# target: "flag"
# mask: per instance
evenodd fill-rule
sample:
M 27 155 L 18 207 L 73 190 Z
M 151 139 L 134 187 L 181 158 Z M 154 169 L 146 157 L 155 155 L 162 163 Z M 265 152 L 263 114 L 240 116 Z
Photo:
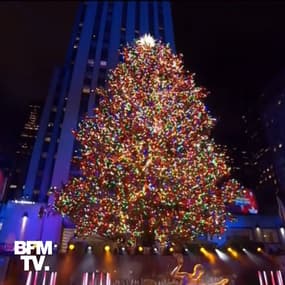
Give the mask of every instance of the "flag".
M 283 224 L 285 224 L 285 207 L 283 203 L 279 197 L 277 196 L 276 196 L 278 207 L 278 213 Z

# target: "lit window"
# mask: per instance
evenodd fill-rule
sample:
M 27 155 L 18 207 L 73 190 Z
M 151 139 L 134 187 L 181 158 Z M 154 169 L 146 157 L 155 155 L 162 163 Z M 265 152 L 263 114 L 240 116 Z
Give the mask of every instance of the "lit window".
M 94 66 L 95 62 L 94 63 L 94 59 L 88 59 L 87 64 L 90 66 Z
M 90 92 L 90 87 L 85 86 L 84 88 L 83 86 L 82 93 L 86 94 L 89 94 Z
M 263 234 L 264 232 L 263 238 L 263 242 L 268 243 L 275 243 L 279 242 L 277 231 L 274 229 L 263 229 Z
M 107 66 L 107 61 L 101 60 L 100 62 L 100 66 L 105 66 L 103 67 Z

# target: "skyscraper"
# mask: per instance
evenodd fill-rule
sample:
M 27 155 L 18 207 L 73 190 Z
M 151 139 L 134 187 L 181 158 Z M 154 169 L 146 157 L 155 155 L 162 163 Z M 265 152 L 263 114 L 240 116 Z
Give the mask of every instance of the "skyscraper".
M 27 118 L 24 124 L 23 129 L 20 134 L 15 154 L 14 162 L 13 163 L 14 165 L 11 170 L 8 181 L 7 186 L 10 189 L 6 198 L 8 199 L 13 197 L 17 199 L 21 197 L 23 186 L 24 185 L 29 163 L 39 127 L 39 122 L 41 107 L 35 104 L 30 104 L 27 109 Z
M 155 38 L 169 44 L 174 51 L 174 41 L 170 2 L 136 2 L 132 1 L 126 2 L 105 2 L 89 2 L 81 3 L 77 14 L 69 47 L 66 58 L 64 67 L 55 70 L 41 119 L 40 127 L 30 163 L 24 191 L 25 198 L 43 202 L 47 200 L 47 194 L 50 187 L 59 187 L 68 180 L 70 175 L 77 175 L 77 168 L 72 163 L 72 156 L 80 155 L 77 144 L 74 140 L 71 130 L 76 129 L 78 122 L 87 114 L 92 116 L 92 110 L 100 101 L 95 91 L 97 87 L 105 87 L 108 70 L 114 67 L 120 59 L 118 51 L 120 47 L 147 33 L 151 34 Z
M 284 71 L 283 71 L 270 81 L 264 91 L 262 95 L 262 107 L 261 109 L 262 119 L 268 143 L 270 147 L 270 150 L 273 163 L 273 168 L 276 174 L 275 182 L 276 188 L 275 190 L 284 202 L 285 196 L 285 131 L 284 127 L 285 111 L 285 92 L 284 81 L 285 75 Z

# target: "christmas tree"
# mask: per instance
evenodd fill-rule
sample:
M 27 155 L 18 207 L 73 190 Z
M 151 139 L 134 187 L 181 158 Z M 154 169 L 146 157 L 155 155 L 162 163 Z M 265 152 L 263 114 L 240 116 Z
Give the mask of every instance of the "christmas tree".
M 81 144 L 81 157 L 78 161 L 81 173 L 80 177 L 71 178 L 60 192 L 55 193 L 55 206 L 58 211 L 69 216 L 75 224 L 78 236 L 85 236 L 96 234 L 112 239 L 122 236 L 131 241 L 137 241 L 147 231 L 152 233 L 157 241 L 163 242 L 173 239 L 193 239 L 203 234 L 219 235 L 224 233 L 226 219 L 231 217 L 227 207 L 239 194 L 239 184 L 229 177 L 230 170 L 226 163 L 225 155 L 210 137 L 215 121 L 209 114 L 203 102 L 208 93 L 205 89 L 196 86 L 192 74 L 184 69 L 181 55 L 174 55 L 169 47 L 147 35 L 135 42 L 133 46 L 126 46 L 121 52 L 123 60 L 108 76 L 107 88 L 96 90 L 100 96 L 100 104 L 94 111 L 94 116 L 85 118 L 74 133 L 76 140 Z

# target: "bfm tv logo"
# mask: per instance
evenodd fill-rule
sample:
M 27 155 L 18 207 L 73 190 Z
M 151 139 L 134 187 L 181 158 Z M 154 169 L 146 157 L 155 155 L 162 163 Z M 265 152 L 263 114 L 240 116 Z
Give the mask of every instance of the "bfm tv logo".
M 50 270 L 49 266 L 44 266 L 44 260 L 45 262 L 46 255 L 52 255 L 53 247 L 52 241 L 48 241 L 44 242 L 40 241 L 15 241 L 14 244 L 14 254 L 20 256 L 20 259 L 24 261 L 24 271 L 30 271 L 30 265 L 29 261 L 31 261 L 35 271 L 39 271 L 43 270 L 43 266 L 44 267 L 44 271 L 48 271 Z M 35 255 L 31 255 L 33 251 L 35 251 Z

